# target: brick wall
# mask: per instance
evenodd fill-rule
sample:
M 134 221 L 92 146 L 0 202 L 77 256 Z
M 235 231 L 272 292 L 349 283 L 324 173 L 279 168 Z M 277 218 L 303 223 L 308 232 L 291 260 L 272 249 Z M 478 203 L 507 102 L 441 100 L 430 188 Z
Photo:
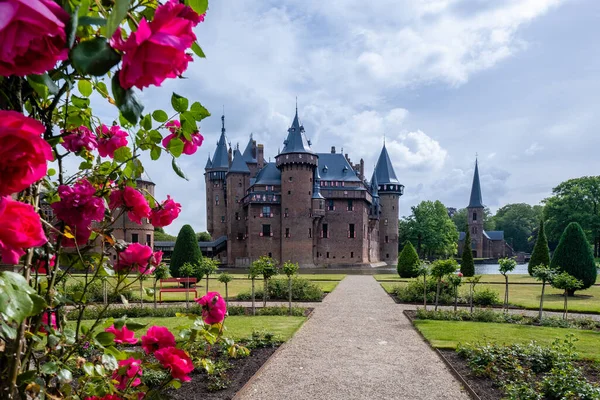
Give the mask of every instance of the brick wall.
M 380 260 L 392 265 L 397 264 L 398 252 L 398 233 L 399 197 L 397 194 L 385 193 L 380 193 L 381 215 L 380 214 L 379 229 L 380 233 L 379 237 L 380 247 Z

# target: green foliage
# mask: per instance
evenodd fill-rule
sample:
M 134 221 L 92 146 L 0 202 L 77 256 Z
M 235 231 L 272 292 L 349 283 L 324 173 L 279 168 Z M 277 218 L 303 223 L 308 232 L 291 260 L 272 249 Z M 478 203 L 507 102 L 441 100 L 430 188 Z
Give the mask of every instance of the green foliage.
M 561 289 L 568 292 L 569 291 L 578 289 L 582 287 L 583 285 L 582 281 L 569 274 L 563 271 L 562 273 L 555 275 L 552 280 L 552 285 L 554 288 Z
M 165 279 L 171 277 L 169 268 L 166 264 L 162 263 L 155 269 L 154 273 L 154 277 L 156 280 Z
M 541 218 L 538 232 L 537 239 L 534 246 L 528 266 L 528 272 L 531 276 L 535 276 L 533 272 L 535 267 L 540 266 L 550 266 L 550 256 L 548 242 L 545 232 L 544 227 L 544 222 Z
M 213 240 L 208 232 L 197 232 L 196 234 L 199 242 L 209 242 Z
M 552 282 L 553 279 L 556 275 L 556 271 L 553 269 L 544 265 L 538 265 L 533 268 L 532 272 L 532 276 L 537 280 L 545 283 L 546 282 Z
M 463 248 L 462 257 L 460 268 L 461 273 L 466 277 L 470 277 L 474 276 L 475 272 L 475 268 L 472 250 L 470 231 L 467 226 L 465 239 Z
M 543 207 L 538 205 L 532 207 L 531 205 L 523 203 L 518 203 L 514 204 L 509 204 L 502 207 L 497 211 L 494 217 L 496 226 L 496 230 L 500 230 L 504 231 L 505 240 L 509 243 L 515 251 L 519 251 L 530 252 L 532 248 L 533 244 L 530 240 L 534 233 L 537 226 L 538 222 L 542 216 Z
M 67 286 L 65 294 L 71 301 L 79 303 L 93 303 L 104 301 L 103 294 L 102 282 L 98 281 L 90 282 L 86 289 L 84 281 L 79 281 Z M 131 300 L 135 297 L 130 289 L 118 289 L 110 285 L 107 288 L 107 299 L 109 303 L 121 303 L 123 298 L 127 301 Z
M 219 274 L 217 278 L 218 281 L 225 284 L 231 282 L 233 279 L 233 275 L 230 274 L 226 272 L 223 272 Z
M 397 271 L 400 277 L 405 278 L 412 278 L 418 276 L 418 270 L 420 263 L 419 257 L 416 251 L 411 242 L 407 242 L 398 257 Z
M 406 285 L 399 285 L 393 288 L 392 292 L 400 302 L 417 303 L 422 303 L 425 289 L 423 279 L 419 279 L 417 280 L 412 280 Z M 453 303 L 454 297 L 454 291 L 452 286 L 447 282 L 441 282 L 440 291 L 439 304 L 445 304 L 449 305 Z M 435 279 L 427 279 L 426 294 L 428 304 L 435 300 L 437 282 Z
M 209 258 L 207 257 L 203 257 L 198 264 L 198 267 L 202 273 L 203 276 L 209 276 L 215 273 L 218 269 L 219 263 L 214 259 Z
M 595 283 L 597 275 L 597 269 L 591 248 L 579 223 L 570 223 L 563 233 L 550 263 L 550 267 L 557 270 L 566 272 L 576 278 L 582 281 L 582 285 L 580 289 L 587 289 Z
M 188 278 L 191 277 L 195 277 L 196 273 L 200 270 L 198 269 L 196 264 L 193 264 L 188 262 L 184 264 L 183 264 L 179 270 L 180 277 L 184 277 Z M 202 279 L 203 275 L 202 275 L 197 279 Z
M 458 268 L 457 262 L 453 259 L 449 259 L 445 260 L 437 260 L 432 264 L 431 271 L 431 276 L 437 279 L 442 279 L 444 276 L 455 273 Z
M 484 306 L 491 306 L 500 304 L 498 291 L 497 292 L 489 288 L 485 288 L 480 290 L 475 290 L 473 296 L 473 303 L 477 305 Z
M 498 261 L 499 263 L 499 271 L 501 274 L 506 276 L 508 273 L 514 270 L 517 264 L 515 260 L 511 258 L 503 258 Z
M 170 268 L 172 276 L 177 277 L 185 276 L 180 273 L 180 268 L 186 263 L 197 264 L 202 259 L 202 255 L 198 245 L 195 233 L 190 225 L 184 225 L 181 229 L 176 240 L 171 260 Z
M 323 296 L 323 292 L 320 287 L 309 280 L 298 277 L 292 277 L 292 300 L 297 301 L 318 302 L 322 300 Z M 268 298 L 272 300 L 288 300 L 289 293 L 288 288 L 288 279 L 275 278 L 268 281 Z M 251 299 L 251 294 L 248 292 L 242 292 L 237 295 L 237 300 L 242 301 L 247 301 Z M 258 298 L 263 296 L 263 289 L 257 289 L 255 294 Z
M 8 271 L 0 272 L 0 332 L 10 338 L 14 338 L 17 332 L 10 326 L 13 322 L 19 324 L 26 318 L 30 316 L 36 315 L 46 308 L 46 301 L 31 287 L 22 275 Z
M 299 267 L 298 263 L 293 263 L 289 261 L 288 261 L 283 264 L 282 269 L 282 273 L 289 277 L 290 277 L 297 274 L 299 269 Z

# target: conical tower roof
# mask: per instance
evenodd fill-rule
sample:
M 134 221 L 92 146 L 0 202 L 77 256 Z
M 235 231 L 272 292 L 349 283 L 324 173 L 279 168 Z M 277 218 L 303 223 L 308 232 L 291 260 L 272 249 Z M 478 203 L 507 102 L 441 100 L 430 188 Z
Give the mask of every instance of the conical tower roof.
M 375 173 L 377 180 L 378 184 L 399 184 L 399 180 L 397 178 L 386 147 L 384 142 L 383 147 L 376 165 Z
M 205 169 L 209 169 L 212 168 L 212 163 L 210 155 L 209 154 L 207 162 L 205 166 Z
M 306 153 L 315 154 L 310 147 L 310 143 L 307 139 L 305 134 L 304 127 L 299 123 L 298 112 L 296 107 L 296 113 L 293 121 L 291 126 L 288 130 L 288 135 L 284 143 L 284 147 L 280 154 L 299 153 Z
M 221 117 L 222 121 L 222 128 L 220 137 L 217 143 L 217 147 L 214 153 L 212 160 L 212 164 L 211 168 L 216 169 L 227 170 L 229 167 L 229 150 L 225 133 L 225 129 L 224 122 L 225 118 L 224 115 Z
M 254 142 L 252 133 L 251 135 L 250 133 L 250 138 L 248 143 L 243 153 L 243 158 L 246 163 L 253 163 L 253 164 L 257 163 L 257 160 L 253 151 Z
M 481 188 L 479 175 L 478 168 L 478 161 L 476 160 L 471 192 L 469 205 L 467 206 L 470 208 L 484 208 L 482 200 Z
M 228 172 L 228 174 L 231 173 L 237 173 L 250 174 L 250 171 L 245 161 L 243 156 L 240 151 L 237 147 L 233 154 L 233 160 Z
M 378 190 L 378 186 L 379 186 L 377 178 L 376 171 L 374 171 L 371 179 L 370 186 L 371 193 L 372 197 L 379 197 Z

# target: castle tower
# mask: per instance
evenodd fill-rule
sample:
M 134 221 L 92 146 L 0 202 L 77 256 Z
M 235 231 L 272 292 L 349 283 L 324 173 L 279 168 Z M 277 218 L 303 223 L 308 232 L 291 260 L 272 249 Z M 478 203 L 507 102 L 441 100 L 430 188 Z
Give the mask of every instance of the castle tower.
M 255 178 L 259 170 L 259 165 L 257 157 L 258 157 L 258 150 L 256 141 L 253 139 L 253 135 L 251 133 L 250 136 L 249 141 L 243 153 L 243 159 L 247 165 L 250 172 L 250 177 Z
M 314 170 L 318 163 L 318 156 L 313 152 L 305 135 L 304 127 L 299 122 L 297 109 L 292 125 L 288 130 L 288 135 L 284 143 L 284 148 L 276 157 L 276 166 L 281 172 L 281 259 L 281 263 L 289 260 L 297 262 L 302 266 L 309 266 L 314 265 L 313 254 L 313 219 L 311 214 Z
M 399 183 L 393 168 L 388 152 L 384 143 L 374 172 L 378 185 L 378 189 L 380 212 L 380 219 L 379 228 L 380 236 L 379 240 L 380 248 L 380 259 L 390 265 L 396 265 L 398 256 L 398 230 L 399 208 L 399 199 L 403 194 L 404 186 Z
M 483 245 L 484 223 L 484 207 L 482 199 L 481 189 L 478 168 L 478 161 L 476 161 L 469 204 L 467 208 L 468 216 L 468 226 L 471 236 L 471 242 L 473 251 L 473 255 L 475 258 L 479 258 L 483 257 Z
M 233 153 L 233 161 L 226 175 L 227 199 L 227 234 L 228 240 L 227 251 L 228 263 L 231 265 L 235 264 L 236 260 L 245 256 L 246 250 L 246 216 L 242 201 L 250 185 L 250 180 L 251 172 L 238 147 Z
M 205 169 L 205 178 L 207 198 L 206 200 L 207 208 L 207 229 L 213 239 L 216 239 L 227 234 L 227 191 L 226 174 L 229 168 L 229 147 L 225 135 L 224 114 L 221 118 L 222 122 L 222 128 L 220 137 L 217 143 L 217 146 L 211 161 L 210 156 Z

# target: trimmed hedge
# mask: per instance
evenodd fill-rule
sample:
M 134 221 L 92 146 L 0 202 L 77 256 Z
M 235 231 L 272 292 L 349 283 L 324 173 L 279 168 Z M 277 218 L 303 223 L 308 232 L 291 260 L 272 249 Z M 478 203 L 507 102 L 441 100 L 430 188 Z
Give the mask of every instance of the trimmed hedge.
M 586 289 L 590 287 L 595 283 L 597 276 L 597 269 L 591 247 L 581 226 L 575 222 L 571 222 L 565 229 L 561 237 L 550 263 L 550 267 L 556 270 L 563 271 L 582 281 L 583 285 L 580 289 Z
M 190 225 L 184 225 L 181 229 L 176 240 L 171 258 L 170 269 L 171 275 L 174 277 L 180 277 L 180 269 L 185 263 L 196 264 L 202 259 L 201 251 L 198 245 L 198 241 L 195 233 L 193 229 Z
M 420 262 L 419 257 L 414 247 L 410 241 L 408 241 L 401 252 L 398 257 L 397 269 L 398 273 L 401 278 L 413 278 L 418 276 L 418 269 Z
M 475 268 L 473 256 L 472 251 L 471 237 L 470 232 L 468 226 L 467 226 L 465 239 L 464 243 L 461 263 L 460 270 L 464 277 L 470 277 L 474 276 L 475 272 Z
M 530 260 L 528 266 L 528 272 L 530 276 L 533 276 L 533 268 L 542 265 L 546 266 L 550 266 L 550 256 L 548 243 L 544 228 L 544 223 L 543 218 L 540 222 L 537 239 L 532 252 Z
M 295 276 L 292 280 L 292 300 L 297 301 L 320 302 L 323 297 L 323 292 L 321 288 L 309 280 Z M 278 300 L 287 301 L 289 296 L 288 287 L 288 280 L 286 276 L 285 278 L 275 278 L 269 280 L 267 298 L 271 300 Z M 236 299 L 240 301 L 251 301 L 251 292 L 242 292 L 237 295 Z M 255 300 L 262 299 L 263 293 L 262 287 L 255 289 Z

